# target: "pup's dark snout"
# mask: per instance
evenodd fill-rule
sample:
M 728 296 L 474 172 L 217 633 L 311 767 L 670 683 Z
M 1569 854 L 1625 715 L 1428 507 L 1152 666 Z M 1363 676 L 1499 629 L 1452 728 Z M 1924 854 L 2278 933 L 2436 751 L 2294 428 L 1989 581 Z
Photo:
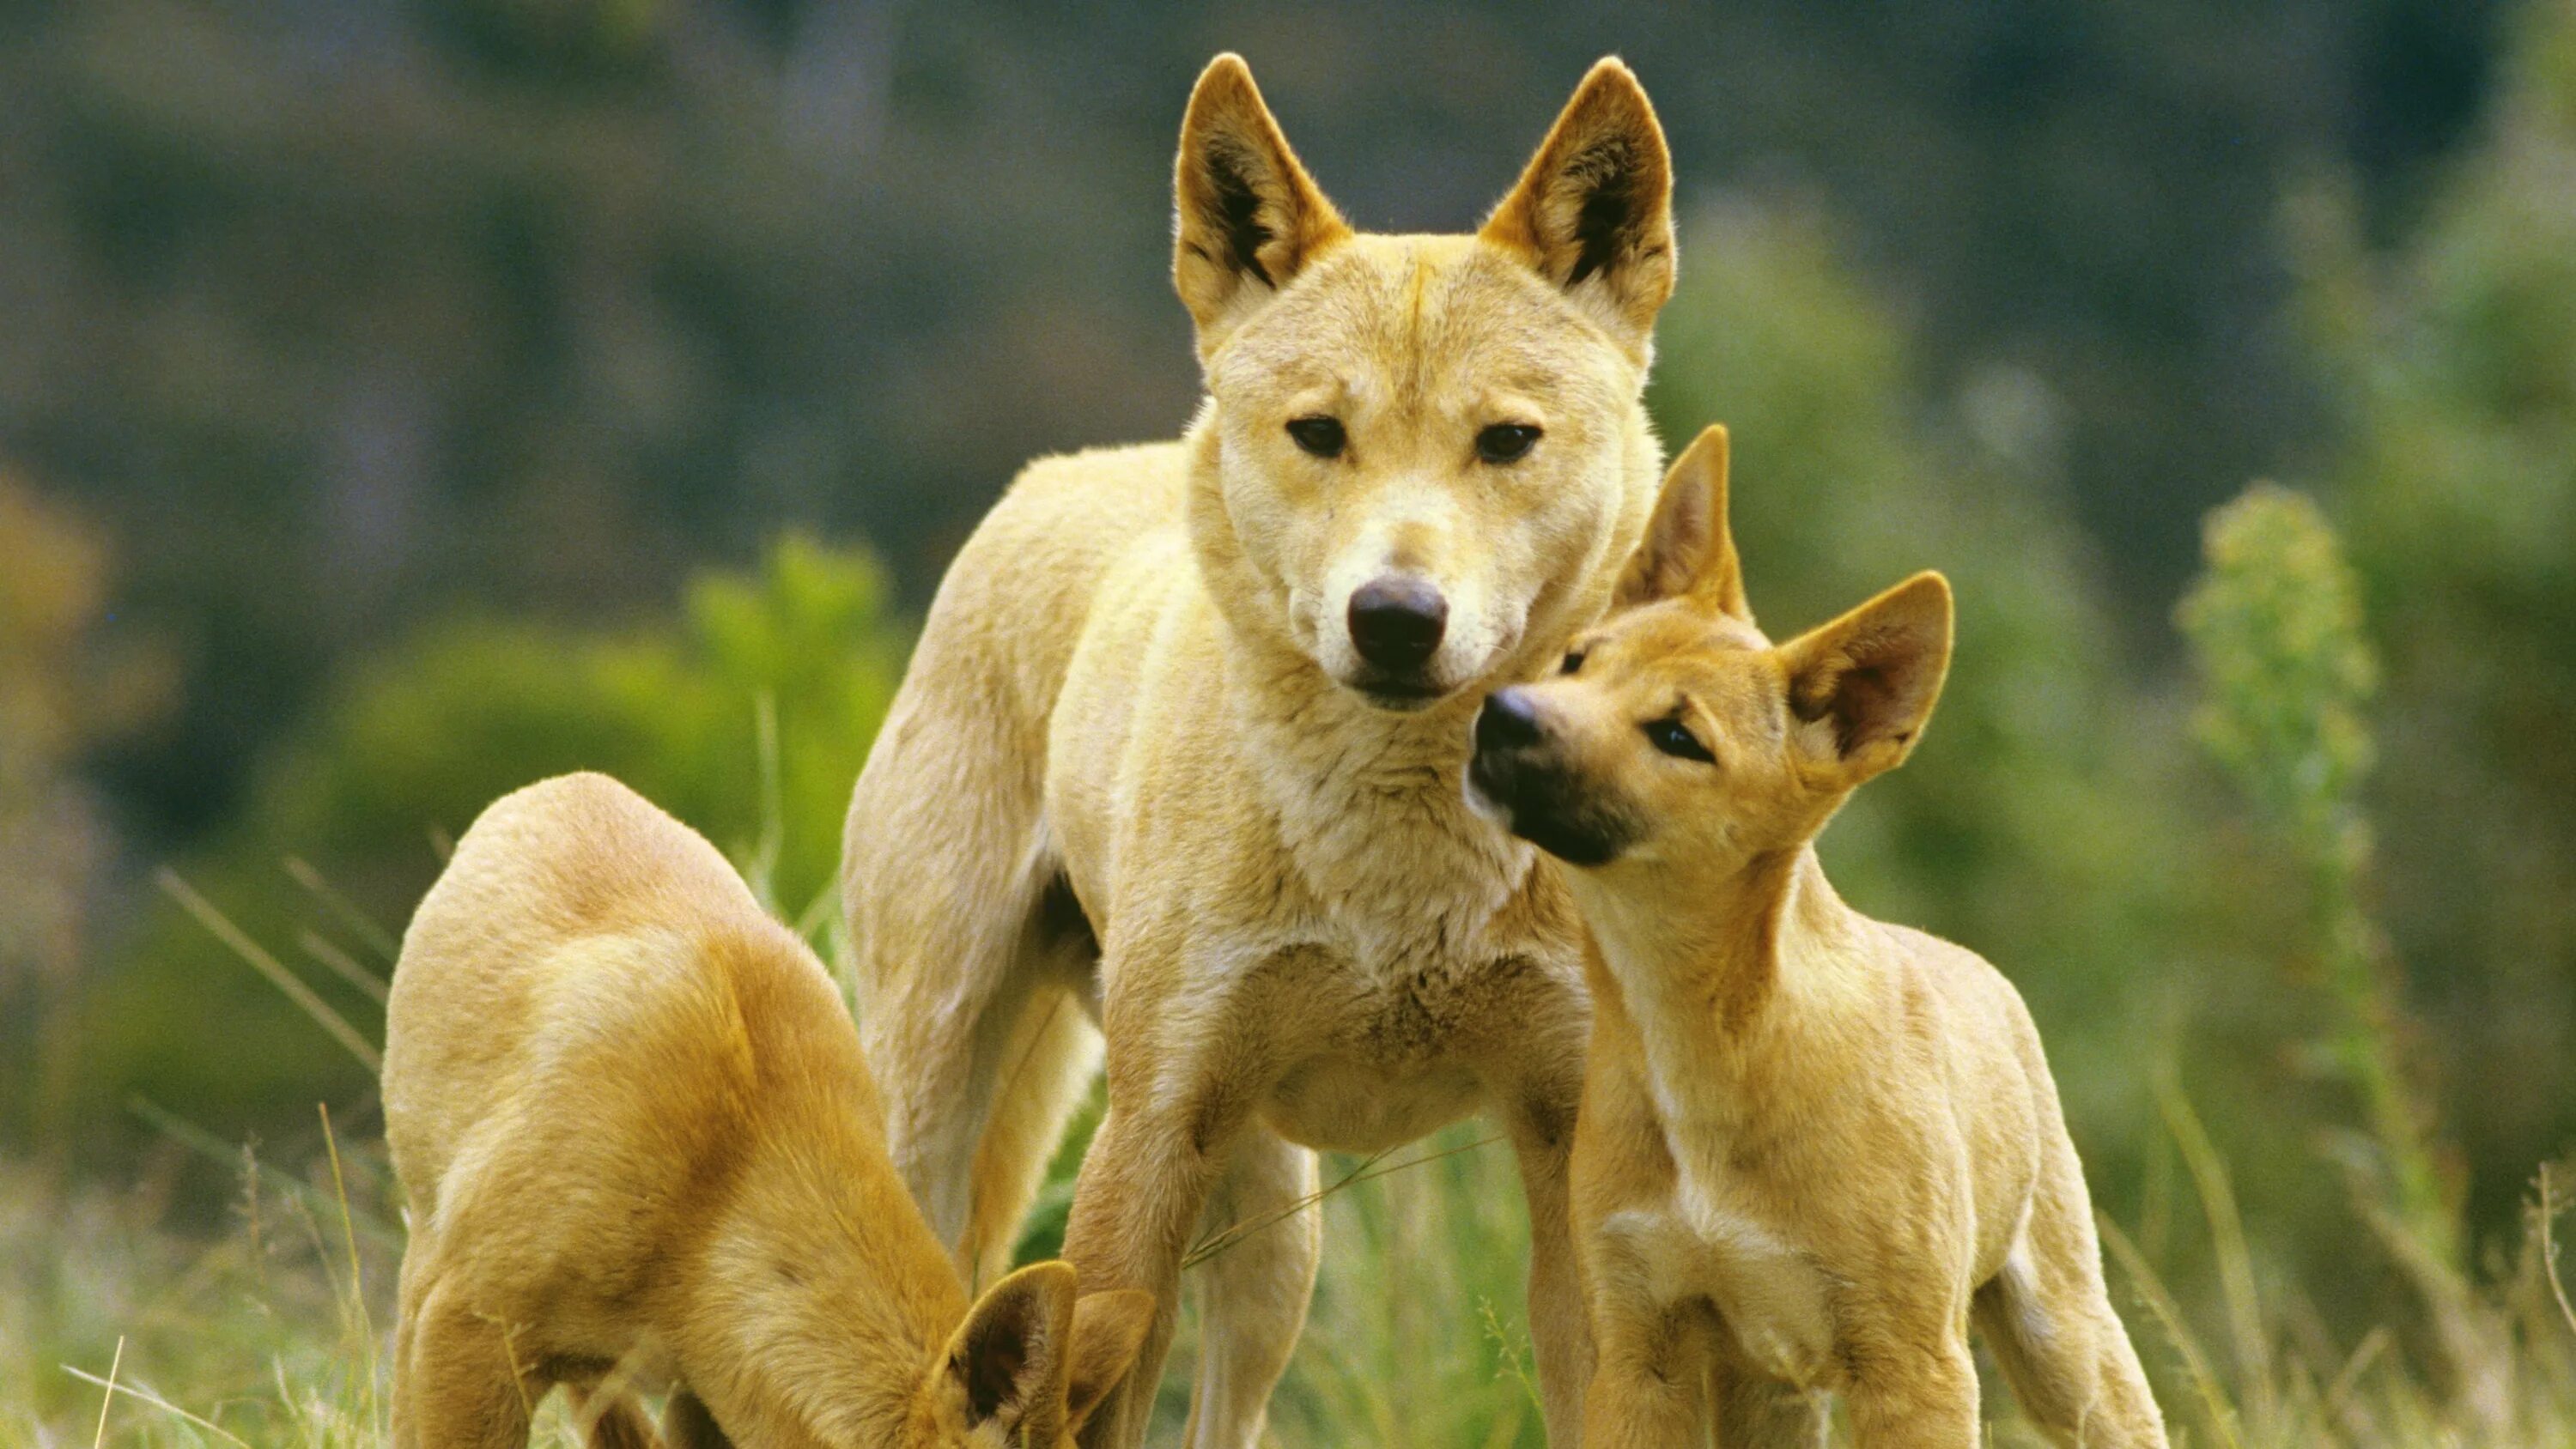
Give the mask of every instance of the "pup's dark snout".
M 1375 578 L 1353 592 L 1348 607 L 1348 625 L 1354 648 L 1370 666 L 1392 673 L 1409 673 L 1420 669 L 1440 647 L 1449 609 L 1440 591 L 1425 580 L 1399 575 Z
M 1527 691 L 1514 687 L 1497 691 L 1487 699 L 1478 716 L 1474 733 L 1478 752 L 1496 752 L 1526 747 L 1540 743 L 1543 734 L 1535 702 Z

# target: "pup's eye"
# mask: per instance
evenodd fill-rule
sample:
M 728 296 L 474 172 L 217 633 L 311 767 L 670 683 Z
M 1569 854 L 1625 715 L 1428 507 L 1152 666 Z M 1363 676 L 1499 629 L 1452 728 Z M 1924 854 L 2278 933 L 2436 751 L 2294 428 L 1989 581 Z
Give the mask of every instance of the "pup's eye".
M 1327 416 L 1318 415 L 1297 418 L 1288 422 L 1286 428 L 1293 441 L 1306 453 L 1321 458 L 1336 458 L 1343 452 L 1347 441 L 1344 427 L 1337 419 Z
M 1562 664 L 1561 673 L 1565 675 L 1573 675 L 1579 672 L 1585 660 L 1586 654 L 1584 650 L 1574 650 L 1565 655 Z
M 1478 457 L 1488 464 L 1504 464 L 1517 461 L 1527 455 L 1541 436 L 1541 428 L 1523 424 L 1496 424 L 1483 428 L 1477 436 L 1475 445 Z
M 1716 762 L 1713 753 L 1675 716 L 1649 722 L 1643 726 L 1644 733 L 1653 746 L 1667 755 L 1712 764 Z

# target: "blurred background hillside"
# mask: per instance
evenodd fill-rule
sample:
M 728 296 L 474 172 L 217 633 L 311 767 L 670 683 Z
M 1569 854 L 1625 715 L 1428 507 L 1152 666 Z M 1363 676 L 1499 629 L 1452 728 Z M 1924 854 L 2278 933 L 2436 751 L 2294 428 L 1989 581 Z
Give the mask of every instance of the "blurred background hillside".
M 1463 230 L 1501 193 L 1590 59 L 1625 54 L 1657 102 L 1679 166 L 1682 289 L 1663 321 L 1652 404 L 1668 439 L 1727 421 L 1754 606 L 1776 630 L 1806 624 L 1917 567 L 1944 568 L 1961 590 L 1958 672 L 1920 754 L 1837 822 L 1826 853 L 1847 896 L 1968 941 L 2013 975 L 2046 1033 L 2102 1208 L 2173 1291 L 2173 1321 L 2130 1315 L 2170 1391 L 2186 1381 L 2175 1332 L 2224 1333 L 2235 1420 L 2300 1441 L 2283 1355 L 2415 1376 L 2478 1423 L 2481 1361 L 2541 1381 L 2485 1290 L 2515 1278 L 2533 1171 L 2576 1137 L 2576 5 L 2450 0 L 1538 7 L 1522 3 L 1033 7 L 751 0 L 0 0 L 0 1242 L 28 1264 L 0 1293 L 0 1396 L 59 1424 L 119 1333 L 184 1320 L 153 1284 L 241 1228 L 244 1142 L 298 1184 L 324 1147 L 314 1102 L 364 1144 L 388 945 L 455 834 L 493 794 L 561 768 L 609 768 L 705 830 L 827 945 L 840 812 L 939 570 L 1020 462 L 1037 453 L 1175 434 L 1198 396 L 1186 318 L 1168 289 L 1170 156 L 1188 84 L 1213 51 L 1244 51 L 1302 156 L 1359 225 Z M 1378 1322 L 1333 1265 L 1289 1412 L 1382 1442 L 1532 1441 L 1535 1423 L 1493 1407 L 1428 1433 L 1364 1387 L 1430 1363 L 1509 1403 L 1515 1267 L 1421 1287 L 1457 1321 Z M 1336 1207 L 1387 1274 L 1439 1258 L 1430 1237 L 1510 1259 L 1488 1169 L 1470 1153 Z M 89 1277 L 42 1251 L 67 1202 L 115 1204 Z M 2212 528 L 2202 586 L 2204 518 L 2259 477 L 2285 482 Z

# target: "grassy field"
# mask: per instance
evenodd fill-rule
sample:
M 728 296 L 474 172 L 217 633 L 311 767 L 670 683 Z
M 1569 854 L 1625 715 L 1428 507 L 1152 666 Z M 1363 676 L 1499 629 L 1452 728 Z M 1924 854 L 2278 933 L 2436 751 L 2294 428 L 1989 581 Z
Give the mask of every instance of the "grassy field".
M 65 1188 L 28 1164 L 0 1170 L 0 1445 L 373 1446 L 384 1442 L 391 1290 L 403 1237 L 390 1171 L 360 1117 L 344 1137 L 317 1113 L 314 1159 L 292 1172 L 142 1104 L 163 1144 L 132 1191 Z M 2525 1247 L 2474 1289 L 2423 1269 L 2423 1314 L 2402 1325 L 2319 1324 L 2240 1226 L 2225 1165 L 2211 1156 L 2178 1092 L 2166 1104 L 2192 1193 L 2150 1234 L 2104 1221 L 2115 1294 L 2155 1376 L 2178 1444 L 2256 1449 L 2576 1446 L 2576 1314 L 2554 1269 L 2552 1225 L 2576 1180 L 2563 1170 L 2538 1177 Z M 1327 1164 L 1327 1261 L 1308 1330 L 1273 1409 L 1273 1436 L 1279 1444 L 1540 1445 L 1519 1286 L 1527 1234 L 1508 1152 L 1471 1123 L 1383 1158 Z M 212 1158 L 231 1168 L 239 1187 L 223 1231 L 185 1236 L 168 1231 L 165 1183 L 184 1160 Z M 1059 1229 L 1080 1129 L 1032 1220 L 1026 1251 L 1043 1254 Z M 1186 1324 L 1164 1384 L 1158 1443 L 1175 1437 L 1185 1408 L 1192 1346 Z M 2036 1444 L 1990 1376 L 1991 1442 Z M 538 1444 L 580 1442 L 560 1400 L 540 1412 Z M 2353 1242 L 2354 1254 L 2420 1258 L 2394 1233 Z M 2211 1265 L 2167 1282 L 2166 1260 Z

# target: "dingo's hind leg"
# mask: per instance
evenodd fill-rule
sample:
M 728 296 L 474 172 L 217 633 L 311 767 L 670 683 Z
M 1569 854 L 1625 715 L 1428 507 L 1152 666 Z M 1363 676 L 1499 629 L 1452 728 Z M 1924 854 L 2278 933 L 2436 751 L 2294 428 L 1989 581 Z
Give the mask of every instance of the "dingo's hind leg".
M 1008 1273 L 1020 1228 L 1068 1122 L 1098 1066 L 1099 1034 L 1076 991 L 1055 983 L 1051 972 L 1034 991 L 1012 1004 L 1012 1027 L 1002 1047 L 988 1111 L 977 1143 L 969 1191 L 968 1228 L 959 1260 L 976 1292 Z
M 1006 1263 L 1018 1223 L 1087 1065 L 1088 1020 L 1063 1003 L 1097 958 L 1088 927 L 1064 887 L 1046 835 L 1041 797 L 1043 741 L 1020 738 L 992 691 L 973 679 L 910 681 L 888 719 L 855 788 L 844 843 L 842 882 L 856 964 L 860 1032 L 884 1105 L 889 1153 L 932 1228 L 966 1276 Z
M 1227 1168 L 1202 1215 L 1202 1239 L 1217 1250 L 1192 1272 L 1199 1280 L 1202 1329 L 1199 1361 L 1185 1446 L 1189 1449 L 1250 1449 L 1259 1444 L 1271 1392 L 1285 1370 L 1307 1316 L 1321 1251 L 1321 1206 L 1311 1201 L 1319 1188 L 1318 1155 L 1255 1123 L 1235 1142 Z

